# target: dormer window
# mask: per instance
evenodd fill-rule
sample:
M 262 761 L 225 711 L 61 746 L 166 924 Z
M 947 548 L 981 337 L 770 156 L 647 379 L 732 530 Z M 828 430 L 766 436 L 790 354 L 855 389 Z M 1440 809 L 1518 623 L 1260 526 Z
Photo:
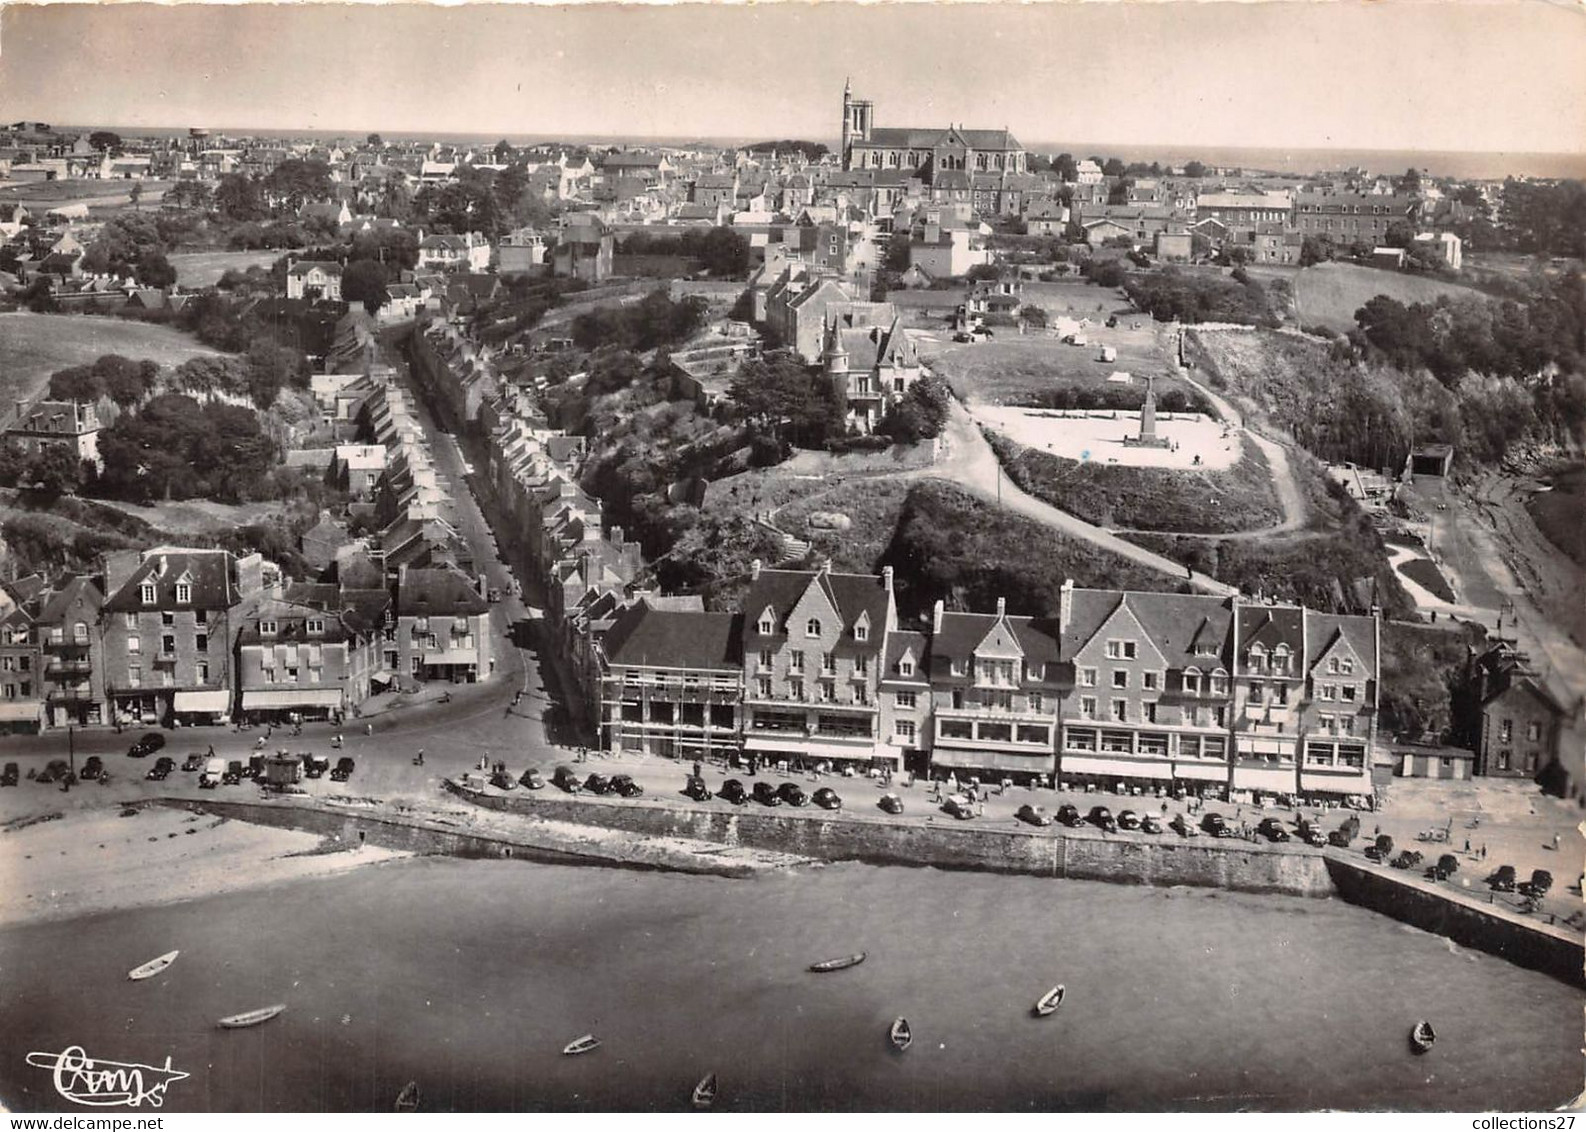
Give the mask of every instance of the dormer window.
M 324 620 L 316 618 L 309 618 L 306 623 L 307 633 L 314 635 L 323 634 L 324 630 Z
M 806 636 L 810 638 L 817 638 L 821 635 L 822 627 L 820 620 L 817 618 L 809 618 L 806 624 Z
M 277 632 L 277 622 L 273 620 L 261 620 L 259 623 L 259 631 L 262 636 L 274 636 Z
M 914 661 L 907 657 L 900 660 L 898 666 L 899 674 L 906 677 L 910 677 L 914 675 L 915 667 Z
M 175 599 L 178 604 L 190 604 L 192 597 L 192 588 L 190 583 L 184 582 L 177 582 L 175 589 Z
M 152 605 L 156 603 L 156 586 L 151 582 L 146 582 L 140 585 L 140 599 L 143 605 Z
M 1033 681 L 1039 681 L 1044 679 L 1044 664 L 1031 664 L 1026 666 L 1026 678 Z

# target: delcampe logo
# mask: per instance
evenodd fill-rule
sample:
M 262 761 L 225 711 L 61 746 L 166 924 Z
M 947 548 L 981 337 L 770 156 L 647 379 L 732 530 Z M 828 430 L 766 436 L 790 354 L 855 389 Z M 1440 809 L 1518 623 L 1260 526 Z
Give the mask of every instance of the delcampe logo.
M 26 1057 L 28 1065 L 51 1070 L 55 1088 L 62 1097 L 80 1105 L 140 1107 L 146 1103 L 152 1107 L 162 1107 L 168 1085 L 191 1076 L 186 1072 L 173 1069 L 168 1055 L 163 1067 L 90 1058 L 81 1046 L 70 1046 L 60 1053 L 29 1052 Z

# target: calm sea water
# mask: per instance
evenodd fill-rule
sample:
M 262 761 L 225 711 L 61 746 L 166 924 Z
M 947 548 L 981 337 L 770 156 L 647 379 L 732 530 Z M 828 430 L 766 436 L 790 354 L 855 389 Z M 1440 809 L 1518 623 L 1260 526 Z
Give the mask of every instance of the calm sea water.
M 341 877 L 66 923 L 31 925 L 0 934 L 0 1099 L 16 1110 L 68 1108 L 24 1053 L 82 1045 L 93 1057 L 172 1064 L 194 1075 L 170 1087 L 167 1110 L 388 1110 L 403 1082 L 419 1080 L 426 1110 L 683 1109 L 702 1074 L 717 1071 L 727 1110 L 1534 1109 L 1562 1104 L 1581 1088 L 1581 992 L 1339 902 L 846 865 L 744 881 L 518 863 L 416 859 Z M 281 1000 L 288 1013 L 256 1030 L 219 1031 L 216 1017 Z M 174 946 L 184 952 L 172 970 L 150 982 L 129 983 L 127 969 Z M 1425 1058 L 1407 1052 L 1407 1030 L 1420 1016 L 1434 1019 L 1440 1041 Z M 811 960 L 867 949 L 864 965 L 825 976 L 805 972 Z M 1056 1017 L 1030 1018 L 1032 1000 L 1060 980 L 1070 993 Z M 899 1013 L 913 1024 L 914 1047 L 895 1055 L 884 1034 Z M 593 1055 L 562 1057 L 561 1046 L 588 1031 L 605 1042 Z

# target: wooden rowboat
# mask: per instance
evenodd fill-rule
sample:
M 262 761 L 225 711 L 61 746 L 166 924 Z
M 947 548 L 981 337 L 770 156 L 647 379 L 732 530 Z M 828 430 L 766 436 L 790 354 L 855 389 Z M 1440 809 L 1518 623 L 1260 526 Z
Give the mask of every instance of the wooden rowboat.
M 1425 1053 L 1430 1049 L 1435 1041 L 1436 1035 L 1430 1023 L 1425 1020 L 1420 1020 L 1415 1024 L 1410 1034 L 1410 1043 L 1416 1053 Z
M 395 1112 L 413 1112 L 419 1109 L 421 1102 L 421 1096 L 418 1084 L 415 1080 L 407 1083 L 398 1095 L 395 1102 Z
M 809 971 L 821 973 L 845 969 L 862 963 L 866 957 L 866 952 L 861 952 L 851 955 L 810 964 Z
M 906 1019 L 899 1016 L 892 1024 L 889 1031 L 889 1039 L 894 1048 L 901 1052 L 907 1049 L 912 1042 L 912 1031 Z
M 1037 1001 L 1033 1009 L 1036 1016 L 1043 1017 L 1053 1014 L 1061 1005 L 1066 995 L 1066 987 L 1060 984 L 1051 989 Z
M 272 1019 L 286 1010 L 286 1004 L 275 1004 L 236 1015 L 220 1018 L 218 1024 L 224 1028 L 242 1028 L 257 1025 Z
M 586 1034 L 569 1043 L 562 1051 L 564 1055 L 577 1055 L 590 1052 L 600 1047 L 601 1042 L 591 1034 Z
M 696 1109 L 708 1109 L 713 1106 L 718 1092 L 717 1075 L 713 1072 L 706 1075 L 695 1087 L 692 1094 L 692 1103 Z
M 128 977 L 132 980 L 142 980 L 150 978 L 162 972 L 172 964 L 179 955 L 179 950 L 173 950 L 135 968 L 130 971 Z

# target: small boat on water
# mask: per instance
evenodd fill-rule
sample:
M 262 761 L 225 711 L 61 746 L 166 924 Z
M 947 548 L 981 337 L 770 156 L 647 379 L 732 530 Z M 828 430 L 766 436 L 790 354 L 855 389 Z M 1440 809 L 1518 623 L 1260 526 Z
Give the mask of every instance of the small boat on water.
M 564 1055 L 577 1055 L 590 1052 L 600 1047 L 601 1042 L 591 1034 L 586 1034 L 569 1043 L 562 1051 Z
M 892 1024 L 889 1031 L 889 1039 L 894 1048 L 901 1052 L 907 1049 L 912 1042 L 912 1031 L 906 1019 L 899 1016 Z
M 239 1014 L 219 1019 L 218 1025 L 224 1028 L 242 1028 L 257 1025 L 272 1019 L 286 1010 L 286 1004 L 275 1004 Z
M 708 1109 L 712 1107 L 718 1094 L 718 1083 L 716 1074 L 712 1072 L 701 1079 L 694 1089 L 692 1095 L 692 1103 L 696 1109 Z
M 1427 1020 L 1420 1020 L 1415 1025 L 1410 1034 L 1410 1043 L 1416 1053 L 1425 1053 L 1430 1049 L 1435 1041 L 1436 1036 L 1432 1026 Z
M 416 1080 L 407 1083 L 397 1096 L 394 1107 L 396 1112 L 413 1112 L 419 1109 L 421 1102 L 420 1090 Z
M 810 964 L 809 971 L 821 973 L 845 969 L 862 963 L 866 957 L 866 952 L 861 952 L 851 955 Z
M 130 971 L 128 977 L 132 980 L 144 980 L 152 977 L 164 971 L 174 962 L 180 953 L 178 950 L 173 950 L 135 968 Z
M 1053 1014 L 1061 1005 L 1066 995 L 1066 987 L 1060 984 L 1054 987 L 1037 1001 L 1033 1009 L 1036 1016 L 1043 1017 Z

